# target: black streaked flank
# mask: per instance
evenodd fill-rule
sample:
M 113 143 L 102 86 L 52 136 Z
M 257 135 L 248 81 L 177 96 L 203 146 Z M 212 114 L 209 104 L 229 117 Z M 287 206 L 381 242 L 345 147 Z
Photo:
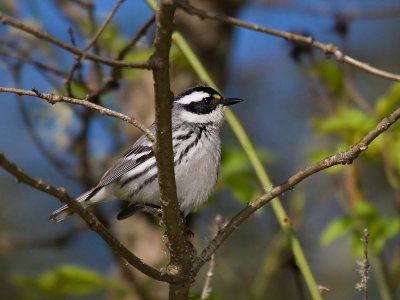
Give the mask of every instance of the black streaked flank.
M 127 184 L 134 180 L 135 180 L 149 172 L 149 171 L 155 167 L 156 167 L 156 162 L 154 162 L 154 163 L 150 165 L 142 171 L 133 175 L 125 180 L 120 184 L 120 187 L 121 189 Z M 151 157 L 153 156 L 152 154 Z
M 130 200 L 131 199 L 133 198 L 135 194 L 139 193 L 145 186 L 151 184 L 157 177 L 157 173 L 155 174 L 143 181 L 143 183 L 129 195 Z

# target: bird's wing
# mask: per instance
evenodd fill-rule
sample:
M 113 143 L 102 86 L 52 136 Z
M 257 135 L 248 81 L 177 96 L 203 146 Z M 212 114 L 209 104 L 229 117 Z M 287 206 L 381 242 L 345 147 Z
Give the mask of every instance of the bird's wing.
M 118 179 L 123 175 L 154 156 L 152 148 L 152 144 L 150 140 L 144 135 L 139 138 L 131 148 L 105 173 L 96 187 L 96 188 L 103 187 L 113 182 Z M 152 131 L 154 131 L 154 125 L 149 128 Z

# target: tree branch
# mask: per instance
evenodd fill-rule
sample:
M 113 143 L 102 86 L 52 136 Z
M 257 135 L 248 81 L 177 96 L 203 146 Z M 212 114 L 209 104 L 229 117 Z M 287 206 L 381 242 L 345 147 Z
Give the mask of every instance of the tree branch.
M 196 274 L 205 262 L 209 260 L 213 254 L 219 247 L 238 227 L 246 219 L 257 210 L 286 191 L 291 190 L 299 183 L 311 175 L 333 166 L 341 164 L 343 165 L 352 163 L 363 151 L 367 150 L 369 144 L 376 138 L 396 122 L 400 117 L 400 107 L 377 124 L 377 126 L 368 133 L 358 142 L 347 149 L 347 150 L 328 157 L 318 162 L 304 168 L 299 171 L 282 184 L 273 188 L 268 192 L 257 199 L 251 202 L 235 216 L 230 221 L 225 227 L 220 230 L 216 236 L 202 252 L 199 256 L 193 267 L 193 273 Z M 289 222 L 289 220 L 282 220 L 285 222 Z
M 35 36 L 40 39 L 46 40 L 66 50 L 82 57 L 82 59 L 87 59 L 101 63 L 111 66 L 122 67 L 134 68 L 147 69 L 152 69 L 152 65 L 149 61 L 141 62 L 128 62 L 106 58 L 102 57 L 98 55 L 86 52 L 77 48 L 58 39 L 49 33 L 47 32 L 36 29 L 20 21 L 13 18 L 7 16 L 0 11 L 0 21 L 5 25 L 10 25 L 23 31 Z
M 132 117 L 129 117 L 123 114 L 104 107 L 90 102 L 84 99 L 80 99 L 68 97 L 52 94 L 46 93 L 42 93 L 33 88 L 32 87 L 32 91 L 21 89 L 10 88 L 0 87 L 0 92 L 12 93 L 20 95 L 24 95 L 37 97 L 45 100 L 51 104 L 54 104 L 58 102 L 65 102 L 90 108 L 96 110 L 102 114 L 118 118 L 131 124 L 141 130 L 150 140 L 154 141 L 155 137 L 153 133 L 145 126 Z
M 125 0 L 118 0 L 114 6 L 112 10 L 109 14 L 106 19 L 93 36 L 87 44 L 83 50 L 85 52 L 89 50 L 99 37 L 109 23 L 119 7 Z
M 32 65 L 42 70 L 53 73 L 55 75 L 62 77 L 66 76 L 66 74 L 68 74 L 63 71 L 46 64 L 44 64 L 39 61 L 33 59 L 27 55 L 18 54 L 17 49 L 13 49 L 13 51 L 11 51 L 4 49 L 0 49 L 0 55 L 4 56 L 11 57 L 19 61 L 27 63 Z
M 154 43 L 155 50 L 151 60 L 154 64 L 153 75 L 154 79 L 156 126 L 156 141 L 153 147 L 157 163 L 160 194 L 160 200 L 163 212 L 162 219 L 166 227 L 166 231 L 168 238 L 168 243 L 171 259 L 168 267 L 168 271 L 178 275 L 183 281 L 176 284 L 170 284 L 169 299 L 186 299 L 188 294 L 192 277 L 190 273 L 192 262 L 192 248 L 189 242 L 187 242 L 184 234 L 185 226 L 180 217 L 174 172 L 172 140 L 172 129 L 171 112 L 173 99 L 173 95 L 170 90 L 169 65 L 169 53 L 171 45 L 171 38 L 173 26 L 173 20 L 176 7 L 168 0 L 160 0 L 158 8 L 156 12 L 156 31 Z
M 139 258 L 132 253 L 114 237 L 114 235 L 91 213 L 87 210 L 78 202 L 67 193 L 64 188 L 56 188 L 32 176 L 6 158 L 3 152 L 0 152 L 0 166 L 15 176 L 18 182 L 22 182 L 27 184 L 38 190 L 54 196 L 74 210 L 89 226 L 93 230 L 100 235 L 103 239 L 115 252 L 126 260 L 130 264 L 146 275 L 156 280 L 163 281 L 172 282 L 175 280 L 174 275 L 163 273 L 146 264 Z
M 118 88 L 118 80 L 121 76 L 121 71 L 119 67 L 113 67 L 110 71 L 105 83 L 97 90 L 89 94 L 88 99 L 89 100 L 98 96 L 114 88 Z M 143 25 L 138 31 L 131 39 L 118 53 L 115 59 L 118 60 L 123 60 L 126 55 L 129 51 L 138 41 L 146 32 L 149 28 L 155 21 L 155 15 L 153 14 Z
M 400 81 L 400 75 L 392 73 L 373 67 L 366 63 L 362 62 L 344 54 L 344 53 L 339 50 L 339 47 L 331 43 L 326 44 L 313 39 L 310 35 L 309 37 L 293 33 L 282 31 L 243 21 L 236 18 L 213 12 L 203 11 L 192 6 L 185 0 L 174 0 L 174 3 L 189 14 L 198 16 L 202 19 L 211 19 L 257 31 L 280 37 L 300 43 L 310 45 L 323 51 L 325 55 L 329 56 L 333 55 L 338 61 L 347 63 L 377 76 L 396 81 Z
M 87 42 L 86 46 L 82 49 L 82 51 L 87 52 L 95 43 L 111 20 L 114 15 L 119 7 L 125 0 L 118 0 L 104 22 L 103 23 L 88 42 Z M 70 84 L 72 78 L 75 71 L 80 65 L 80 61 L 82 57 L 83 56 L 77 55 L 75 55 L 74 63 L 73 64 L 69 72 L 67 77 L 64 81 L 64 84 L 66 88 L 68 96 L 72 96 Z M 71 41 L 73 46 L 75 47 L 75 45 L 72 32 L 72 28 L 70 27 L 67 29 L 71 36 Z

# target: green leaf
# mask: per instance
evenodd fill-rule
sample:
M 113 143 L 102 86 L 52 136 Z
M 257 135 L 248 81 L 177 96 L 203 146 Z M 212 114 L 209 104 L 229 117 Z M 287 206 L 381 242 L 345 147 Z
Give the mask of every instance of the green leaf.
M 329 223 L 322 233 L 320 239 L 320 243 L 323 245 L 328 245 L 334 240 L 347 233 L 353 226 L 353 221 L 350 217 L 346 216 L 335 219 L 330 223 Z
M 378 211 L 376 209 L 372 204 L 366 201 L 357 201 L 355 206 L 354 209 L 355 215 L 359 218 L 364 221 L 365 224 L 370 224 L 377 220 L 379 217 Z
M 84 86 L 73 80 L 71 82 L 71 91 L 74 96 L 78 98 L 85 98 L 88 93 L 88 92 Z
M 317 60 L 315 63 L 316 69 L 318 74 L 321 79 L 325 84 L 328 90 L 332 95 L 337 96 L 342 96 L 344 89 L 343 72 L 343 68 L 337 62 L 328 60 Z
M 318 117 L 311 120 L 311 126 L 315 127 L 319 132 L 324 133 L 342 133 L 351 134 L 351 142 L 358 141 L 355 139 L 360 139 L 363 135 L 373 128 L 375 124 L 375 120 L 369 116 L 365 113 L 358 109 L 347 107 L 343 107 L 338 110 L 336 114 L 328 118 L 324 117 Z
M 398 104 L 400 100 L 400 83 L 393 83 L 390 88 L 388 92 L 384 95 L 379 97 L 375 105 L 375 109 L 379 117 L 379 118 L 383 118 L 385 116 L 389 114 L 395 109 Z
M 130 62 L 138 62 L 145 61 L 149 59 L 153 52 L 154 51 L 150 48 L 145 48 L 141 49 L 135 49 L 128 52 L 125 57 L 124 60 Z M 137 79 L 143 72 L 143 70 L 134 68 L 123 68 L 122 71 L 123 76 L 128 79 L 133 80 Z
M 223 144 L 221 158 L 221 164 L 217 189 L 229 188 L 234 198 L 242 203 L 246 203 L 255 199 L 261 195 L 261 188 L 254 173 L 251 168 L 249 160 L 244 150 L 231 143 Z M 272 160 L 272 156 L 268 150 L 260 149 L 256 152 L 259 153 L 260 157 L 264 162 Z
M 256 199 L 261 195 L 261 188 L 257 184 L 253 176 L 245 176 L 244 174 L 240 175 L 236 176 L 231 176 L 229 179 L 229 186 L 231 191 L 234 198 L 238 200 L 242 203 L 247 203 Z
M 389 238 L 393 237 L 399 233 L 400 231 L 400 218 L 390 218 L 392 219 L 383 220 L 384 226 L 385 235 Z
M 14 284 L 21 288 L 25 288 L 38 295 L 46 295 L 50 294 L 59 295 L 65 294 L 72 295 L 85 295 L 92 294 L 96 292 L 107 291 L 119 295 L 126 295 L 131 292 L 125 289 L 117 283 L 104 278 L 96 272 L 89 270 L 87 270 L 79 266 L 69 265 L 61 265 L 53 269 L 46 271 L 40 275 L 32 277 L 20 274 L 14 275 L 12 280 Z
M 351 249 L 355 257 L 362 257 L 363 253 L 363 249 L 364 247 L 363 243 L 361 239 L 362 238 L 362 234 L 358 231 L 355 230 L 352 235 L 351 238 Z M 370 240 L 369 241 L 370 243 Z

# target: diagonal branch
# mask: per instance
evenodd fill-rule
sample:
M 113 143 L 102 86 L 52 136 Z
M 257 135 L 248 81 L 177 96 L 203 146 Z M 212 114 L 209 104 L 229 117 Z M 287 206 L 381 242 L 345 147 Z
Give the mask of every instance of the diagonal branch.
M 33 88 L 32 87 L 32 91 L 21 89 L 0 87 L 0 92 L 12 93 L 14 94 L 32 96 L 40 98 L 45 100 L 51 104 L 54 104 L 58 102 L 65 102 L 90 108 L 96 110 L 102 114 L 118 118 L 131 124 L 141 130 L 150 140 L 154 141 L 155 137 L 153 133 L 144 125 L 135 119 L 115 111 L 93 103 L 88 101 L 84 99 L 80 99 L 68 97 L 52 94 L 46 93 L 42 93 Z
M 369 132 L 357 143 L 349 147 L 347 150 L 328 157 L 318 162 L 304 168 L 299 171 L 282 184 L 273 188 L 268 192 L 257 199 L 251 202 L 235 216 L 230 221 L 225 227 L 220 230 L 216 236 L 203 251 L 198 258 L 198 259 L 193 268 L 193 273 L 196 274 L 205 262 L 209 260 L 222 243 L 235 231 L 241 223 L 257 210 L 275 198 L 281 195 L 286 191 L 291 190 L 299 183 L 308 177 L 323 170 L 339 164 L 351 164 L 363 151 L 367 150 L 369 144 L 376 138 L 396 122 L 400 117 L 400 107 L 391 114 L 379 122 L 376 127 Z M 285 222 L 289 222 L 289 220 L 284 220 Z
M 83 50 L 84 52 L 88 51 L 93 45 L 99 37 L 109 23 L 119 7 L 125 0 L 118 0 L 114 6 L 112 10 L 106 19 L 93 36 L 87 44 Z
M 94 54 L 86 52 L 62 41 L 47 32 L 36 29 L 16 19 L 7 16 L 0 11 L 0 22 L 5 25 L 10 25 L 23 31 L 35 36 L 40 39 L 48 41 L 64 49 L 77 55 L 80 55 L 83 59 L 87 59 L 101 63 L 111 66 L 120 67 L 136 68 L 147 69 L 152 69 L 152 64 L 147 61 L 143 62 L 128 62 L 119 60 L 115 60 L 107 58 Z
M 396 81 L 400 81 L 400 75 L 392 73 L 376 68 L 349 56 L 340 51 L 338 46 L 331 43 L 326 44 L 313 39 L 311 36 L 307 37 L 302 35 L 278 30 L 247 22 L 243 21 L 239 19 L 214 12 L 203 11 L 190 5 L 187 0 L 175 0 L 173 2 L 189 14 L 198 16 L 202 19 L 211 19 L 242 27 L 261 32 L 280 37 L 300 43 L 310 45 L 323 51 L 325 55 L 329 56 L 333 55 L 338 61 L 347 63 L 377 76 Z
M 132 253 L 123 245 L 113 235 L 97 218 L 66 192 L 64 188 L 57 188 L 46 183 L 41 180 L 34 177 L 12 162 L 5 157 L 4 153 L 0 152 L 0 166 L 15 176 L 18 182 L 22 182 L 27 184 L 38 190 L 54 196 L 63 202 L 68 204 L 89 226 L 93 230 L 101 236 L 104 240 L 115 252 L 126 260 L 130 264 L 146 275 L 156 280 L 162 281 L 173 282 L 175 279 L 173 275 L 162 273 L 158 270 L 146 264 L 139 258 Z

